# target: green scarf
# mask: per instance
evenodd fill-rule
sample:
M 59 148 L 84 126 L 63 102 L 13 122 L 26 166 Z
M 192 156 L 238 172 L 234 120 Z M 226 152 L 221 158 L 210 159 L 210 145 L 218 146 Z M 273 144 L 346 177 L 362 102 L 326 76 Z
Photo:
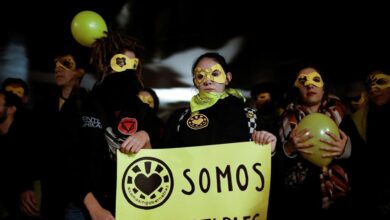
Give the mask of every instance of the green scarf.
M 230 88 L 225 90 L 225 91 L 221 93 L 200 91 L 197 95 L 193 96 L 190 102 L 190 106 L 191 110 L 192 113 L 198 111 L 206 109 L 214 105 L 218 100 L 223 99 L 231 95 L 243 100 L 245 103 L 245 98 L 240 91 L 239 91 L 235 89 Z

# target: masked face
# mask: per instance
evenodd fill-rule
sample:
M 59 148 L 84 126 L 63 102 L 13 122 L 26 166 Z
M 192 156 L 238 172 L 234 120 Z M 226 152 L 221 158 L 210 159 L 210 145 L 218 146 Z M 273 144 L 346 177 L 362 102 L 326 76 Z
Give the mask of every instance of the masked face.
M 141 91 L 138 95 L 138 96 L 141 100 L 144 103 L 148 105 L 149 105 L 153 110 L 155 105 L 154 100 L 152 95 L 145 91 Z
M 126 70 L 132 70 L 130 69 L 136 70 L 138 66 L 139 60 L 138 58 L 130 58 L 123 54 L 117 54 L 113 56 L 110 63 L 112 69 L 117 72 L 122 72 Z
M 324 84 L 323 79 L 322 81 L 321 75 L 317 72 L 310 72 L 312 73 L 304 74 L 306 73 L 299 74 L 294 84 L 295 87 L 299 87 L 311 85 L 315 86 L 319 88 L 323 88 Z
M 67 55 L 55 59 L 56 68 L 62 68 L 66 70 L 76 70 L 76 63 L 72 55 Z
M 226 82 L 226 75 L 223 69 L 220 64 L 216 64 L 208 68 L 206 68 L 196 67 L 194 70 L 194 79 L 195 83 L 198 87 L 203 83 L 208 80 L 218 83 L 220 83 L 222 84 Z
M 85 72 L 82 68 L 77 69 L 76 63 L 72 55 L 64 55 L 66 56 L 62 56 L 55 59 L 55 76 L 56 84 L 60 86 L 73 86 L 73 84 L 77 84 L 81 76 L 82 77 L 85 73 Z
M 76 69 L 76 64 L 72 56 L 68 55 L 66 56 L 60 57 L 55 60 L 55 76 L 54 74 L 55 80 L 57 85 L 62 87 L 67 86 L 72 87 L 79 82 L 79 74 L 77 70 Z
M 367 85 L 369 90 L 369 95 L 370 99 L 376 106 L 380 106 L 385 105 L 385 104 L 390 102 L 390 76 L 382 73 L 377 73 L 369 76 L 367 81 Z
M 320 75 L 315 69 L 311 68 L 305 68 L 300 71 L 294 85 L 298 88 L 300 94 L 300 98 L 303 103 L 308 106 L 316 106 L 320 105 L 325 92 L 323 87 L 324 85 L 323 81 Z
M 12 85 L 7 85 L 5 88 L 6 91 L 11 92 L 17 95 L 18 97 L 23 98 L 24 94 L 24 92 L 25 92 L 23 87 L 19 85 L 15 84 L 10 84 Z
M 387 88 L 390 88 L 390 76 L 382 73 L 377 73 L 369 76 L 366 83 L 368 87 L 369 90 L 377 89 L 379 90 L 383 90 Z

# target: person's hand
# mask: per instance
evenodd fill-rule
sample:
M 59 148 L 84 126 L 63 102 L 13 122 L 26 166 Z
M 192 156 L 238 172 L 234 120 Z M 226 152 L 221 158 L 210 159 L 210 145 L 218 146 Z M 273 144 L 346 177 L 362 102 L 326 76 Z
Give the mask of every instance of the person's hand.
M 271 152 L 274 152 L 275 150 L 277 140 L 276 136 L 269 132 L 263 130 L 261 131 L 254 131 L 252 135 L 252 137 L 253 141 L 257 144 L 263 145 L 266 144 L 271 143 Z
M 111 213 L 111 212 L 101 207 L 97 209 L 96 209 L 92 212 L 90 212 L 91 218 L 93 220 L 115 220 L 114 216 Z
M 312 154 L 312 151 L 309 150 L 309 148 L 314 146 L 314 145 L 309 143 L 305 143 L 305 142 L 313 137 L 312 133 L 311 135 L 308 129 L 304 129 L 298 132 L 296 127 L 291 131 L 288 142 L 286 144 L 285 149 L 288 154 L 291 155 L 297 152 L 308 154 Z
M 101 206 L 99 202 L 96 198 L 92 192 L 88 192 L 90 193 L 87 193 L 84 199 L 84 204 L 88 211 L 92 220 L 115 220 L 115 219 L 111 212 Z
M 148 133 L 142 130 L 141 130 L 128 137 L 121 145 L 120 147 L 120 151 L 123 153 L 135 153 L 139 152 L 142 148 L 151 148 L 150 141 L 150 139 Z
M 35 193 L 31 190 L 27 190 L 27 191 L 22 192 L 20 198 L 20 206 L 21 212 L 27 215 L 27 216 L 36 217 L 40 215 L 40 211 L 38 207 L 37 206 L 38 203 L 37 200 Z
M 322 155 L 322 157 L 336 157 L 341 156 L 344 152 L 348 140 L 348 136 L 340 129 L 339 128 L 340 136 L 338 136 L 328 131 L 325 133 L 333 139 L 331 140 L 320 139 L 320 141 L 328 145 L 330 146 L 324 146 L 319 148 L 327 152 Z

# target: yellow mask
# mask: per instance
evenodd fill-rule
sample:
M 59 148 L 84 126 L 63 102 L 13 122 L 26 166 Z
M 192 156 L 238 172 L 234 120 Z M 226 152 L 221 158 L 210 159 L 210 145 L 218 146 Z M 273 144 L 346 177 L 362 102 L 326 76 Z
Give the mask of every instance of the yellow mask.
M 199 67 L 196 67 L 194 70 L 194 75 L 195 83 L 197 86 L 201 85 L 204 81 L 209 80 L 210 80 L 217 83 L 225 83 L 226 81 L 226 75 L 223 69 L 220 64 L 216 64 L 211 67 L 203 69 Z
M 62 69 L 74 71 L 76 73 L 77 77 L 80 77 L 84 75 L 85 73 L 84 69 L 79 68 L 78 70 L 76 67 L 76 63 L 72 55 L 64 55 L 66 56 L 62 56 L 55 59 L 56 68 L 62 68 Z
M 14 93 L 16 95 L 21 98 L 24 96 L 24 89 L 21 87 L 9 85 L 5 87 L 5 89 L 6 91 Z
M 367 81 L 367 85 L 371 91 L 374 88 L 376 88 L 380 90 L 382 90 L 390 87 L 390 76 L 383 73 L 379 73 L 377 74 L 373 74 L 368 77 Z
M 153 109 L 154 109 L 154 101 L 152 96 L 148 94 L 138 94 L 138 96 L 141 100 L 144 103 L 148 105 Z
M 322 79 L 320 74 L 317 72 L 312 72 L 308 74 L 300 74 L 297 78 L 294 84 L 295 87 L 305 86 L 312 85 L 317 86 L 315 87 L 322 88 L 324 85 L 324 83 Z
M 115 54 L 111 59 L 111 60 L 110 64 L 112 69 L 117 72 L 122 72 L 129 69 L 134 69 L 134 71 L 137 67 L 139 62 L 139 59 L 137 58 L 128 58 L 126 55 L 122 54 Z
M 60 67 L 69 70 L 76 70 L 76 63 L 72 55 L 67 55 L 55 59 L 55 61 L 56 67 Z

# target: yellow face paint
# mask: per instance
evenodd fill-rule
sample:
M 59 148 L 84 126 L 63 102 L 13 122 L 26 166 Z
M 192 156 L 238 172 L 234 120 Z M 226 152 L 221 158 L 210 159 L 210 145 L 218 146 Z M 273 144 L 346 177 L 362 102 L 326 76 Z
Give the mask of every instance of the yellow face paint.
M 320 74 L 317 72 L 312 72 L 308 74 L 300 74 L 297 78 L 294 84 L 295 87 L 299 87 L 304 86 L 313 85 L 319 88 L 322 88 L 324 85 L 324 83 L 322 79 Z
M 204 82 L 204 81 L 209 80 L 218 83 L 225 83 L 226 81 L 226 75 L 221 65 L 220 64 L 216 64 L 211 67 L 203 69 L 199 67 L 196 67 L 194 70 L 194 74 L 195 84 L 198 86 Z
M 117 72 L 122 72 L 126 70 L 133 69 L 135 70 L 137 67 L 139 63 L 139 59 L 137 58 L 130 58 L 123 54 L 115 54 L 111 59 L 111 60 L 110 64 L 112 69 Z
M 154 101 L 153 97 L 149 94 L 138 94 L 139 99 L 140 98 L 143 103 L 148 104 L 153 110 L 154 108 Z
M 385 89 L 390 87 L 390 76 L 383 73 L 379 73 L 370 75 L 369 76 L 367 80 L 367 85 L 369 88 L 371 90 L 375 88 L 381 90 Z
M 15 94 L 19 97 L 22 98 L 24 95 L 24 89 L 22 87 L 9 85 L 5 87 L 5 90 L 9 92 L 11 92 Z
M 72 55 L 67 55 L 55 59 L 56 68 L 58 67 L 70 70 L 76 70 L 76 63 Z

